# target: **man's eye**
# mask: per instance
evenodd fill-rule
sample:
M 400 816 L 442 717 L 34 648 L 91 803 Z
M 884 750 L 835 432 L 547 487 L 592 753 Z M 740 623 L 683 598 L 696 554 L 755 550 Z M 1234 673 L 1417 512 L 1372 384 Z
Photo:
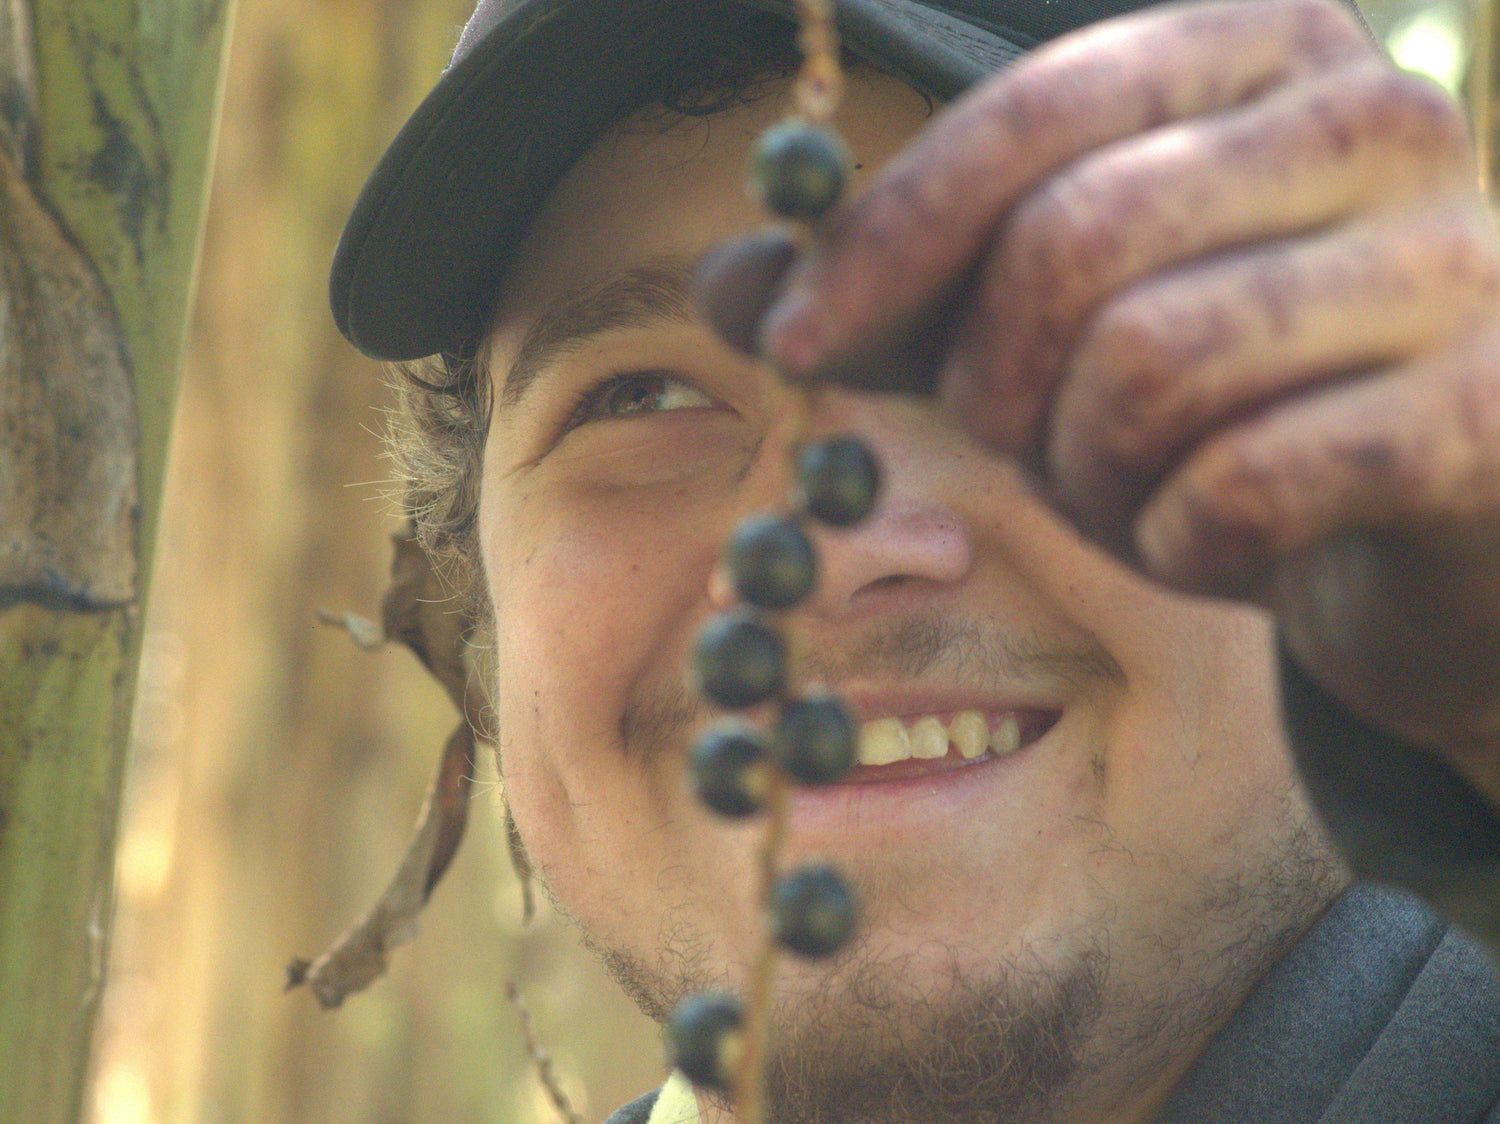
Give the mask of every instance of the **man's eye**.
M 569 422 L 568 429 L 590 422 L 677 409 L 711 406 L 714 402 L 709 396 L 683 380 L 661 372 L 637 372 L 613 377 L 595 386 L 586 393 L 575 408 Z

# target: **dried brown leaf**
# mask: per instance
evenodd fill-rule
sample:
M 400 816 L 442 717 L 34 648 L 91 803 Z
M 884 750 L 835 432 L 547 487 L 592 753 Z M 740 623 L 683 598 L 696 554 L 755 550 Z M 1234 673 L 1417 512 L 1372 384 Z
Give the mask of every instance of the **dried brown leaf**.
M 391 583 L 383 600 L 381 618 L 386 636 L 409 647 L 444 688 L 461 712 L 468 708 L 468 674 L 465 650 L 472 623 L 467 611 L 433 568 L 429 558 L 409 525 L 393 537 L 395 552 L 391 573 Z
M 393 879 L 370 912 L 313 962 L 296 959 L 287 968 L 288 989 L 307 983 L 323 1008 L 337 1008 L 349 994 L 362 990 L 385 972 L 390 951 L 415 937 L 418 914 L 455 853 L 464 831 L 474 768 L 474 736 L 466 720 L 460 723 L 448 740 L 434 782 L 423 805 L 413 838 Z
M 507 801 L 504 810 L 504 822 L 509 856 L 520 886 L 522 902 L 522 923 L 527 926 L 533 919 L 535 912 L 535 905 L 533 891 L 533 875 L 529 857 L 526 852 L 509 805 Z

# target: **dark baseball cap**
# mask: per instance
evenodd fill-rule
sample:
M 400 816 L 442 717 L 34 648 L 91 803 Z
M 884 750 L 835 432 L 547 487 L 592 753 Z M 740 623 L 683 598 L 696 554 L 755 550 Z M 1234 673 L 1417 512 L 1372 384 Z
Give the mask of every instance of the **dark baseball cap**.
M 335 253 L 331 279 L 332 306 L 338 327 L 355 346 L 374 359 L 409 360 L 439 353 L 461 355 L 474 348 L 510 253 L 557 179 L 600 133 L 641 105 L 653 87 L 652 74 L 679 56 L 678 44 L 712 22 L 738 19 L 795 20 L 793 0 L 480 0 L 439 82 L 392 142 L 357 200 Z M 838 22 L 843 46 L 940 100 L 946 101 L 1039 43 L 1095 20 L 1145 5 L 1150 0 L 837 0 Z

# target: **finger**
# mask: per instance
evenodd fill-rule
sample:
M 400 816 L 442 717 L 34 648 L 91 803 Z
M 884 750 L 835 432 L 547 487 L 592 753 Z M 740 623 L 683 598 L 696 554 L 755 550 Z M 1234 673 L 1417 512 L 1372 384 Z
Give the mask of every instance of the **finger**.
M 762 353 L 794 377 L 810 377 L 839 356 L 858 354 L 862 340 L 889 337 L 891 323 L 907 323 L 972 263 L 1003 212 L 1044 175 L 1091 148 L 1165 123 L 1239 104 L 1293 77 L 1368 54 L 1375 48 L 1344 6 L 1324 0 L 1259 0 L 1253 3 L 1212 3 L 1189 8 L 1163 7 L 1093 26 L 1043 48 L 953 106 L 833 222 L 820 244 L 792 270 L 757 332 Z
M 949 411 L 994 447 L 1023 451 L 1038 439 L 1053 387 L 1090 313 L 1122 288 L 1149 274 L 1231 247 L 1311 231 L 1360 211 L 1398 206 L 1421 194 L 1475 190 L 1465 121 L 1454 103 L 1429 82 L 1394 70 L 1385 59 L 1368 57 L 1273 93 L 1247 107 L 1181 123 L 1105 147 L 1066 167 L 1017 205 L 979 279 L 954 348 L 958 359 L 945 373 L 942 394 Z
M 1158 579 L 1186 591 L 1234 597 L 1262 596 L 1272 567 L 1317 543 L 1351 531 L 1486 521 L 1500 509 L 1500 329 L 1488 328 L 1441 356 L 1382 375 L 1292 400 L 1225 429 L 1188 458 L 1162 484 L 1144 508 L 1134 534 L 1142 566 Z
M 796 244 L 788 231 L 780 227 L 754 231 L 716 249 L 701 261 L 694 277 L 693 294 L 695 305 L 707 324 L 729 345 L 744 354 L 754 354 L 754 330 L 765 306 L 779 290 L 786 270 L 795 256 Z
M 1482 201 L 1472 196 L 1452 202 L 1441 200 L 1418 211 L 1377 216 L 1312 237 L 1259 247 L 1160 275 L 1119 295 L 1094 317 L 1074 353 L 1051 413 L 1046 472 L 1059 502 L 1085 530 L 1109 544 L 1123 540 L 1150 492 L 1178 460 L 1226 426 L 1302 391 L 1366 371 L 1397 366 L 1472 331 L 1500 305 L 1500 272 L 1491 220 Z

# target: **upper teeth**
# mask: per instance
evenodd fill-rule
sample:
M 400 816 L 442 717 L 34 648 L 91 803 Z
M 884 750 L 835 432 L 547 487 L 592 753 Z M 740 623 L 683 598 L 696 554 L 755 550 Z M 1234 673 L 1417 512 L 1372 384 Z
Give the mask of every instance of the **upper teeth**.
M 1013 714 L 1001 715 L 993 730 L 985 714 L 975 709 L 956 713 L 948 723 L 931 715 L 904 721 L 893 717 L 875 719 L 861 724 L 858 745 L 858 760 L 861 765 L 886 765 L 911 758 L 924 759 L 940 758 L 948 754 L 951 745 L 966 759 L 976 759 L 989 750 L 999 755 L 1015 752 L 1020 742 L 1019 718 Z

